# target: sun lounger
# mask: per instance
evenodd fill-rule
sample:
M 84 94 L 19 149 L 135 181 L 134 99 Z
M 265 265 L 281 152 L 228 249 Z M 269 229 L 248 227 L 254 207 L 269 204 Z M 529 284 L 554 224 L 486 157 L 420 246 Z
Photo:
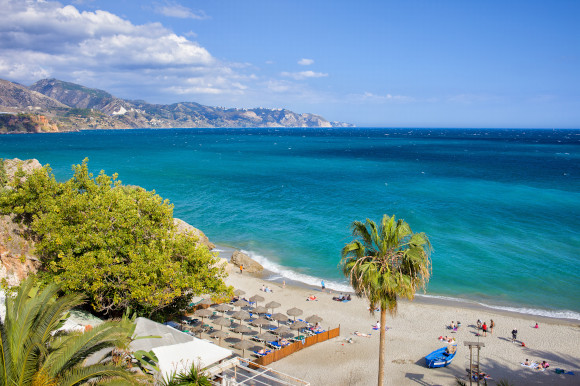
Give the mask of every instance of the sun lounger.
M 265 352 L 264 353 L 260 353 L 257 351 L 253 351 L 254 355 L 258 357 L 266 356 L 267 355 L 271 353 L 271 350 L 265 350 Z

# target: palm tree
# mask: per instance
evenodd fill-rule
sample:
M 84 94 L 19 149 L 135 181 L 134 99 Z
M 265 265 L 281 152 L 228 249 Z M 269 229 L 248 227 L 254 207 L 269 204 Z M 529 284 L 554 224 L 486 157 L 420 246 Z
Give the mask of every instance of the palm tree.
M 29 386 L 43 385 L 54 386 L 79 385 L 89 383 L 103 384 L 111 382 L 132 384 L 136 382 L 133 374 L 124 368 L 114 364 L 109 354 L 101 358 L 92 356 L 93 364 L 85 364 L 85 359 L 103 349 L 111 349 L 115 347 L 125 347 L 130 340 L 130 330 L 127 319 L 106 322 L 82 333 L 65 333 L 56 331 L 65 324 L 70 309 L 84 303 L 81 295 L 68 295 L 57 297 L 59 286 L 49 285 L 40 290 L 30 278 L 22 283 L 14 297 L 7 297 L 5 319 L 0 321 L 0 386 L 16 385 Z
M 431 247 L 428 237 L 423 233 L 413 233 L 410 227 L 404 220 L 384 215 L 379 228 L 373 221 L 367 219 L 365 223 L 358 221 L 352 222 L 352 234 L 355 239 L 342 248 L 341 266 L 344 274 L 348 279 L 356 294 L 360 297 L 367 297 L 371 313 L 380 305 L 380 332 L 378 385 L 383 386 L 385 357 L 385 335 L 386 315 L 387 311 L 394 316 L 397 310 L 397 300 L 398 296 L 412 300 L 417 289 L 424 288 L 430 277 L 431 269 L 430 253 Z

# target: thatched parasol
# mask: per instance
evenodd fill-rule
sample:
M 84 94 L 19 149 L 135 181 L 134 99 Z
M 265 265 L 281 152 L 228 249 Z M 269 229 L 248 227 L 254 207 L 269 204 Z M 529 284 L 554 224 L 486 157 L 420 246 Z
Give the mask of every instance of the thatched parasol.
M 200 305 L 211 305 L 214 303 L 210 300 L 212 299 L 203 299 L 197 304 Z
M 240 289 L 236 289 L 234 292 L 234 295 L 239 296 L 241 296 L 245 294 L 245 291 L 244 291 Z
M 256 305 L 259 302 L 265 301 L 265 298 L 259 295 L 255 295 L 251 297 L 248 299 L 252 302 L 256 302 Z
M 204 317 L 208 317 L 212 315 L 213 315 L 213 311 L 208 309 L 199 309 L 194 312 L 195 317 L 196 316 L 198 316 L 202 318 L 202 323 L 204 319 Z
M 307 322 L 313 324 L 321 322 L 323 320 L 320 316 L 316 315 L 311 315 L 305 319 L 306 321 Z
M 199 326 L 189 327 L 188 330 L 195 333 L 199 333 L 199 337 L 201 338 L 201 333 L 206 329 L 202 326 L 204 325 L 197 325 Z
M 275 335 L 270 332 L 265 332 L 258 335 L 257 334 L 257 338 L 267 342 L 276 340 L 277 338 Z
M 221 346 L 221 339 L 229 335 L 228 332 L 221 330 L 215 330 L 210 333 L 210 336 L 215 338 L 219 338 L 219 342 Z
M 305 322 L 300 321 L 296 321 L 289 327 L 292 329 L 297 331 L 298 336 L 300 335 L 299 330 L 304 328 L 308 326 L 307 325 Z
M 289 319 L 287 315 L 280 313 L 276 313 L 272 315 L 272 319 L 276 320 L 278 322 L 278 326 L 280 326 L 280 322 L 285 322 Z
M 270 308 L 272 309 L 280 307 L 281 305 L 280 303 L 273 301 L 270 302 L 265 305 L 266 308 Z
M 291 331 L 288 327 L 284 326 L 280 326 L 282 327 L 279 327 L 272 332 L 274 332 L 280 336 L 282 336 L 290 333 Z
M 250 318 L 250 314 L 247 312 L 242 310 L 234 313 L 232 315 L 235 319 L 244 320 L 248 319 Z
M 233 329 L 234 332 L 242 334 L 241 335 L 243 341 L 244 338 L 244 334 L 247 333 L 254 333 L 256 332 L 249 327 L 245 325 L 240 325 Z
M 217 311 L 224 312 L 232 310 L 232 307 L 229 305 L 223 303 L 214 307 Z
M 299 316 L 303 314 L 303 310 L 299 309 L 295 307 L 290 309 L 287 312 L 287 314 L 294 317 L 294 321 L 296 318 L 296 316 Z
M 243 340 L 234 344 L 234 348 L 242 350 L 242 358 L 245 354 L 245 349 L 256 346 L 255 345 L 255 344 L 249 341 L 245 341 Z
M 268 313 L 268 309 L 263 306 L 257 306 L 251 312 L 259 314 Z
M 255 325 L 259 326 L 260 330 L 260 334 L 262 331 L 261 332 L 262 325 L 270 324 L 270 321 L 262 317 L 261 317 L 252 321 L 251 323 Z
M 227 327 L 231 325 L 231 320 L 227 318 L 223 317 L 219 317 L 213 321 L 214 324 L 222 326 L 220 330 L 223 330 L 223 326 L 225 326 Z
M 246 306 L 250 304 L 245 300 L 241 299 L 240 299 L 233 303 L 234 306 L 239 306 L 240 308 Z

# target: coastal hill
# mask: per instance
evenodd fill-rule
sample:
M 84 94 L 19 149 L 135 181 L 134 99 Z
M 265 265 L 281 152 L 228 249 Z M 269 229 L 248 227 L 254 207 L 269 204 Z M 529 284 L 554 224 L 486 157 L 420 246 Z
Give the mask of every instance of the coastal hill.
M 105 91 L 55 79 L 43 79 L 28 87 L 0 79 L 0 133 L 63 131 L 74 131 L 92 129 L 172 128 L 269 127 L 350 127 L 350 124 L 329 121 L 318 115 L 306 113 L 300 114 L 284 109 L 268 109 L 264 108 L 244 109 L 205 106 L 194 102 L 183 102 L 166 105 L 120 99 Z M 29 122 L 44 122 L 36 126 Z

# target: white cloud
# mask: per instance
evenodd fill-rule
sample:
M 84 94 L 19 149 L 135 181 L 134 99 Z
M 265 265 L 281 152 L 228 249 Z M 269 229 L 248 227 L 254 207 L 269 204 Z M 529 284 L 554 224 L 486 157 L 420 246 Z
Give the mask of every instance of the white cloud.
M 303 58 L 299 60 L 298 63 L 300 65 L 306 66 L 311 65 L 315 62 L 314 61 L 313 59 L 309 59 Z
M 149 90 L 149 95 L 158 95 L 158 90 L 180 90 L 191 95 L 208 94 L 238 94 L 246 88 L 243 83 L 249 79 L 234 72 L 233 68 L 242 69 L 247 65 L 223 63 L 212 56 L 207 49 L 184 36 L 177 35 L 159 23 L 136 25 L 125 19 L 106 11 L 80 11 L 72 5 L 62 6 L 59 2 L 39 1 L 0 0 L 0 71 L 0 77 L 26 84 L 30 84 L 42 78 L 52 77 L 110 90 Z M 122 92 L 121 97 L 135 97 Z
M 415 101 L 415 98 L 407 96 L 401 95 L 393 95 L 389 93 L 385 94 L 376 94 L 369 92 L 365 92 L 362 94 L 354 94 L 350 95 L 350 99 L 357 102 L 372 103 L 379 103 L 402 102 L 410 102 Z
M 171 2 L 164 5 L 157 6 L 155 11 L 165 16 L 179 18 L 188 19 L 186 18 L 202 20 L 207 18 L 206 14 L 202 11 L 192 11 L 191 9 L 179 4 Z
M 328 75 L 327 73 L 313 72 L 315 71 L 307 70 L 309 71 L 293 72 L 282 72 L 281 75 L 285 77 L 289 77 L 294 79 L 297 80 L 302 80 L 308 78 L 314 78 L 327 77 Z

